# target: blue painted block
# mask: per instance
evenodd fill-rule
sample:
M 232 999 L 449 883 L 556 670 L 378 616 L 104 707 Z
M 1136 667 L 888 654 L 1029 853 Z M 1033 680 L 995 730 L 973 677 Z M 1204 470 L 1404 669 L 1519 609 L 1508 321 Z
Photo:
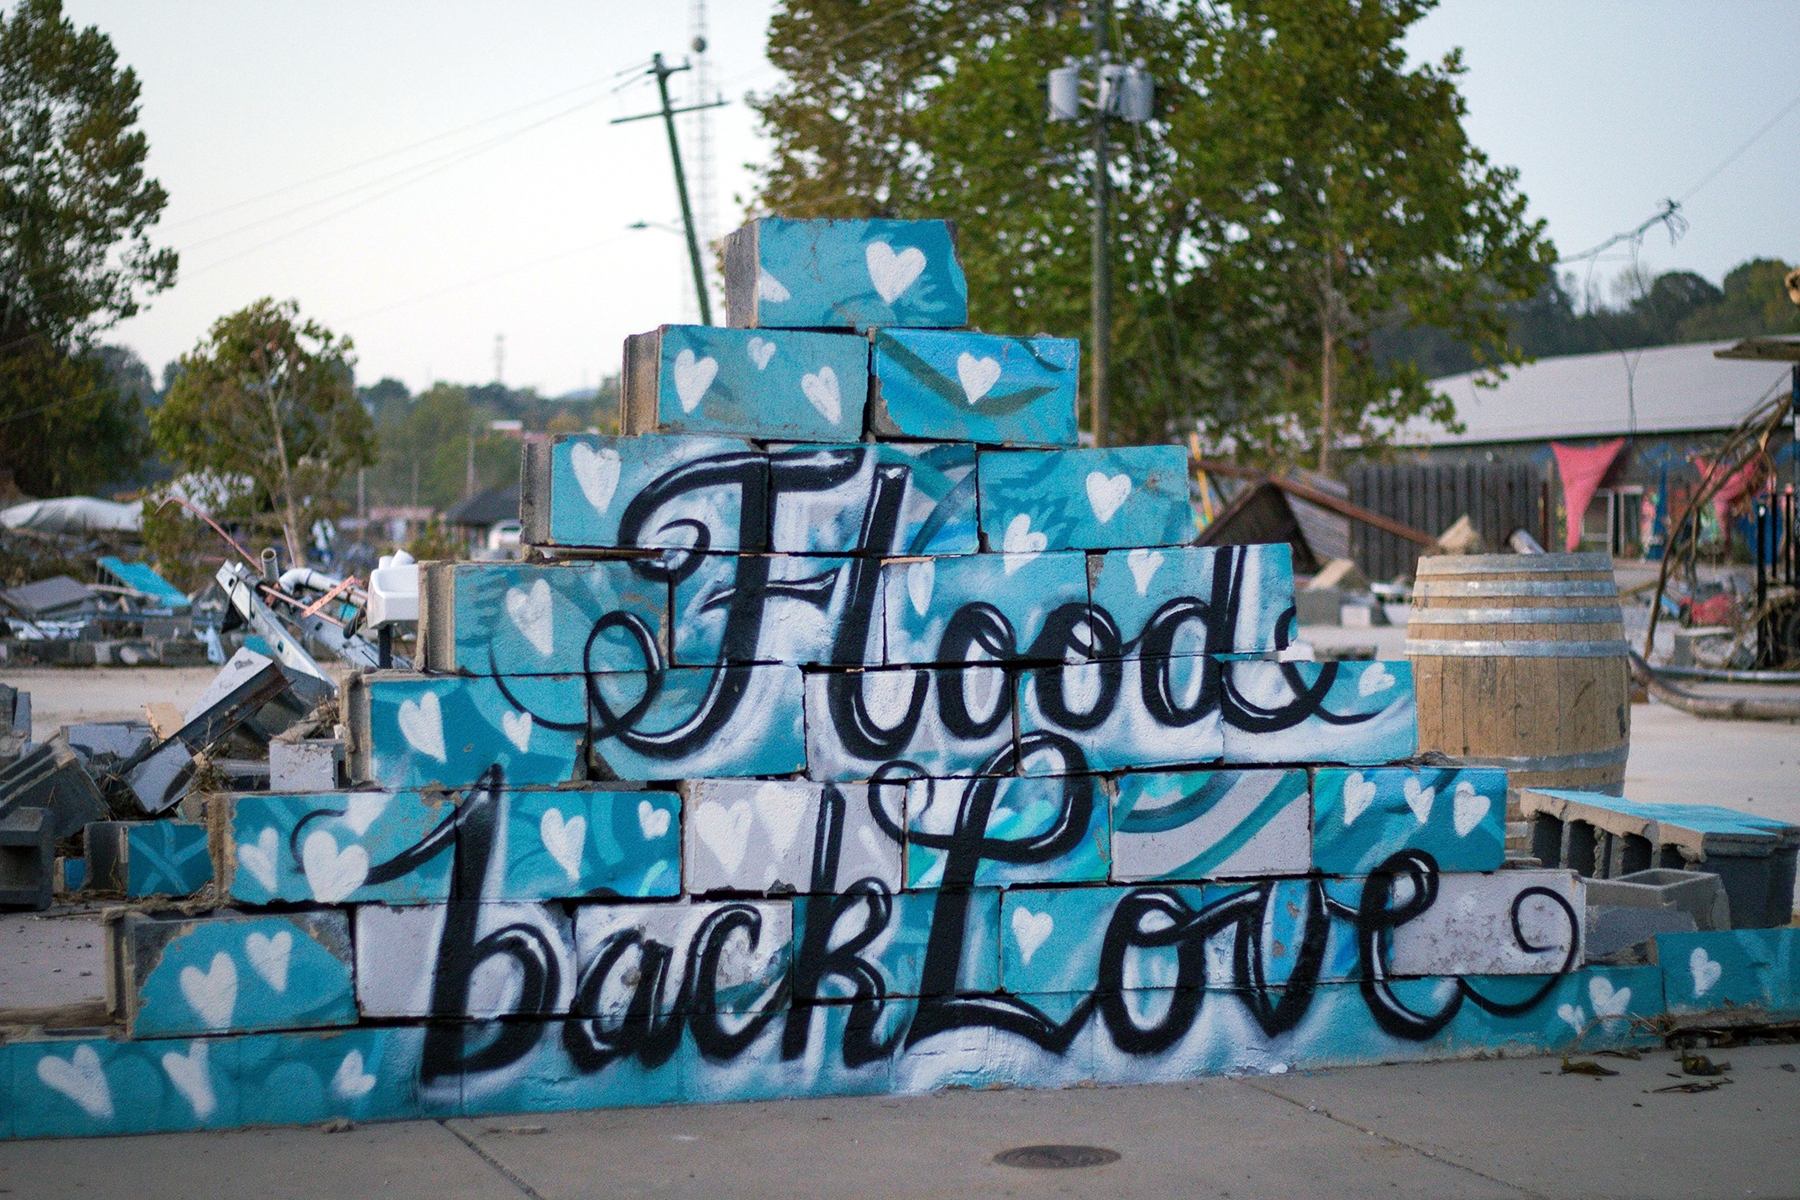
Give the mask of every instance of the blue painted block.
M 869 895 L 830 897 L 798 896 L 792 901 L 796 948 L 795 1004 L 856 1000 L 862 984 L 851 972 L 822 963 L 808 963 L 810 947 L 848 948 L 838 957 L 878 974 L 887 997 L 982 995 L 1000 990 L 1001 894 L 997 888 L 910 891 L 891 896 Z M 932 930 L 940 924 L 948 935 L 939 939 L 937 960 L 932 958 Z M 815 985 L 809 989 L 805 983 L 816 976 Z
M 71 892 L 79 891 L 85 886 L 87 865 L 85 858 L 65 858 L 60 860 L 62 872 L 61 886 L 63 890 Z
M 989 445 L 1074 446 L 1077 441 L 1076 399 L 1079 380 L 1079 343 L 1072 339 L 1006 337 L 972 332 L 881 330 L 873 338 L 870 427 L 877 435 L 970 441 Z
M 1091 593 L 1097 632 L 1096 657 L 1156 657 L 1198 654 L 1259 654 L 1277 649 L 1277 631 L 1295 608 L 1290 546 L 1284 544 L 1271 545 L 1113 549 L 1090 559 Z
M 682 1101 L 691 1102 L 722 1102 L 847 1095 L 879 1095 L 891 1090 L 893 1051 L 903 1036 L 913 1007 L 908 1002 L 889 1000 L 877 1006 L 814 1004 L 773 1014 L 766 1023 L 746 1027 L 742 1036 L 749 1041 L 741 1050 L 734 1041 L 697 1036 L 692 1019 L 681 1052 Z M 785 1057 L 782 1044 L 792 1024 L 804 1027 L 808 1054 Z M 739 1021 L 724 1026 L 735 1033 Z
M 588 680 L 591 760 L 596 777 L 626 780 L 669 780 L 710 776 L 787 775 L 802 772 L 808 763 L 802 721 L 802 682 L 800 670 L 787 664 L 708 668 L 677 668 L 658 673 L 624 673 L 593 676 Z
M 670 1103 L 681 1098 L 680 1018 L 675 1019 L 666 1054 L 658 1047 L 666 1039 L 641 1019 L 624 1025 L 598 1020 L 550 1020 L 535 1022 L 478 1022 L 454 1028 L 462 1040 L 461 1060 L 469 1065 L 462 1074 L 462 1113 L 467 1116 L 512 1112 L 523 1113 Z
M 793 905 L 784 900 L 687 902 L 676 905 L 587 904 L 576 908 L 575 931 L 579 976 L 573 1013 L 618 1022 L 635 1015 L 693 1012 L 748 1014 L 786 1007 L 794 952 Z
M 461 1112 L 461 1074 L 422 1080 L 424 1043 L 434 1032 L 415 1026 L 250 1036 L 237 1039 L 240 1124 L 312 1124 L 336 1118 L 365 1121 L 452 1116 Z
M 1035 542 L 1050 550 L 1132 548 L 1182 545 L 1192 542 L 1198 531 L 1188 492 L 1187 453 L 1183 447 L 1171 445 L 1049 451 L 983 452 L 979 461 L 980 520 L 984 544 L 992 550 Z
M 588 722 L 584 680 L 579 676 L 451 677 L 395 672 L 354 676 L 349 688 L 349 721 L 354 738 L 349 763 L 353 778 L 395 792 L 431 786 L 455 789 L 470 786 L 497 765 L 511 786 L 552 785 L 583 777 L 578 744 Z
M 625 434 L 733 435 L 769 439 L 855 442 L 862 436 L 868 388 L 868 342 L 853 335 L 769 329 L 764 331 L 666 324 L 653 332 L 629 337 L 625 344 L 619 429 Z
M 1304 873 L 1312 868 L 1309 782 L 1305 771 L 1255 770 L 1222 770 L 1178 773 L 1131 773 L 1120 778 L 1112 816 L 1113 879 L 1121 881 L 1192 880 Z
M 900 890 L 905 830 L 905 786 L 900 784 L 823 784 L 797 780 L 692 780 L 684 783 L 686 890 L 695 895 L 714 893 L 765 894 L 795 893 L 837 894 L 864 880 L 874 880 L 890 891 Z
M 823 558 L 786 555 L 695 555 L 687 561 L 695 569 L 676 583 L 674 661 L 681 665 L 769 663 L 859 665 L 880 663 L 883 649 L 879 575 L 858 560 L 841 557 Z M 860 573 L 866 573 L 875 587 L 866 603 L 857 604 Z
M 666 897 L 681 894 L 680 798 L 671 792 L 562 788 L 551 790 L 509 790 L 492 797 L 498 835 L 486 862 L 467 849 L 459 856 L 460 896 L 496 900 L 540 900 L 593 897 Z M 470 829 L 466 821 L 462 832 L 465 848 Z
M 669 661 L 670 598 L 668 571 L 650 560 L 607 559 L 559 564 L 446 562 L 426 565 L 421 574 L 421 637 L 425 667 L 434 672 L 513 676 L 650 669 Z
M 527 444 L 522 466 L 521 538 L 529 544 L 626 549 L 708 549 L 716 551 L 760 550 L 766 548 L 768 457 L 740 439 L 642 434 L 626 437 L 560 435 L 549 442 Z
M 964 1012 L 952 1012 L 950 1022 L 908 1046 L 894 1061 L 892 1091 L 902 1094 L 915 1094 L 948 1088 L 1062 1087 L 1093 1078 L 1099 1036 L 1091 1020 L 1085 1020 L 1085 998 L 1079 996 L 1034 994 L 1030 996 L 1002 996 L 950 1003 Z M 907 1001 L 916 1011 L 910 1022 L 914 1031 L 947 1005 L 926 1000 Z M 974 1023 L 956 1023 L 964 1015 L 979 1017 Z
M 1009 890 L 1003 896 L 1001 913 L 1002 989 L 1012 994 L 1077 994 L 1097 991 L 1201 985 L 1200 981 L 1183 982 L 1180 977 L 1181 941 L 1170 941 L 1160 946 L 1135 946 L 1125 956 L 1120 973 L 1110 977 L 1101 968 L 1106 942 L 1119 935 L 1111 926 L 1116 919 L 1127 925 L 1142 921 L 1167 929 L 1161 915 L 1169 910 L 1160 905 L 1122 907 L 1120 903 L 1141 890 L 1121 887 Z M 1195 911 L 1203 906 L 1201 888 L 1157 888 L 1157 897 L 1176 897 Z
M 1025 775 L 1124 770 L 1217 761 L 1224 752 L 1219 701 L 1223 663 L 1204 656 L 1104 660 L 1031 667 L 1019 673 L 1019 721 L 1022 769 Z
M 1097 776 L 1013 778 L 986 776 L 967 779 L 920 779 L 908 785 L 907 871 L 909 888 L 1036 883 L 1102 882 L 1110 867 L 1109 790 Z
M 1013 773 L 1016 764 L 1013 722 L 1013 684 L 1006 668 L 981 666 L 960 668 L 883 668 L 860 671 L 807 672 L 805 680 L 806 775 L 818 781 L 934 777 Z
M 1229 992 L 1263 987 L 1284 988 L 1312 981 L 1328 983 L 1360 978 L 1360 943 L 1354 917 L 1365 881 L 1313 878 L 1266 878 L 1234 883 L 1209 883 L 1202 888 L 1198 928 L 1213 930 L 1204 940 L 1203 977 L 1205 988 Z M 1393 976 L 1384 950 L 1379 966 L 1384 976 Z
M 772 506 L 771 549 L 777 552 L 869 556 L 970 554 L 978 550 L 976 450 L 967 443 L 870 443 L 853 446 L 802 445 L 772 449 L 770 459 Z
M 134 822 L 97 822 L 86 826 L 88 863 L 92 869 L 90 888 L 120 892 L 132 898 L 155 895 L 186 896 L 198 891 L 214 878 L 204 824 L 166 820 Z
M 428 902 L 449 898 L 456 804 L 446 793 L 369 792 L 292 795 L 250 794 L 218 798 L 230 830 L 229 849 L 219 873 L 229 897 L 237 904 L 252 906 L 293 903 Z
M 1332 763 L 1369 766 L 1409 758 L 1417 752 L 1417 716 L 1411 664 L 1403 662 L 1284 663 L 1265 661 L 1234 661 L 1221 664 L 1224 758 L 1229 763 Z
M 1800 927 L 1658 934 L 1655 941 L 1669 1013 L 1677 1015 L 1711 1014 L 1746 1023 L 1800 1021 Z
M 1394 767 L 1362 770 L 1320 769 L 1314 773 L 1314 863 L 1320 870 L 1337 875 L 1366 875 L 1403 850 L 1429 854 L 1441 870 L 1456 872 L 1494 871 L 1504 863 L 1506 773 L 1490 768 L 1443 769 Z
M 574 999 L 576 974 L 570 917 L 561 905 L 455 900 L 445 904 L 398 907 L 370 904 L 354 908 L 355 977 L 357 1005 L 363 1016 L 376 1019 L 439 1017 L 461 1018 L 536 1017 L 567 1012 Z
M 909 326 L 955 328 L 967 322 L 967 283 L 956 257 L 955 226 L 942 220 L 905 221 L 881 219 L 801 220 L 763 218 L 750 221 L 725 238 L 725 271 L 728 324 L 734 328 L 796 328 Z
M 1071 553 L 1024 555 L 981 554 L 896 561 L 884 565 L 882 594 L 888 663 L 961 665 L 970 661 L 1073 657 L 1085 649 L 1089 610 L 1085 554 Z
M 343 912 L 329 910 L 278 916 L 218 914 L 197 919 L 129 913 L 110 927 L 112 987 L 131 1037 L 138 1038 L 192 1037 L 205 1034 L 350 1025 L 358 1019 L 353 994 L 349 927 Z
M 234 1039 L 197 1039 L 186 1042 L 116 1042 L 104 1040 L 76 1040 L 15 1043 L 12 1052 L 12 1132 L 15 1137 L 60 1137 L 142 1133 L 228 1127 L 239 1123 L 237 1077 L 238 1042 Z

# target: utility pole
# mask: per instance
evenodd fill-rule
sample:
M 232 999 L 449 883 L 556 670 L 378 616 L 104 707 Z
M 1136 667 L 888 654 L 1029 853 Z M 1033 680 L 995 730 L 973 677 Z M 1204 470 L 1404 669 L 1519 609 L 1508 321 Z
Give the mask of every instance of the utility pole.
M 1109 233 L 1110 181 L 1108 166 L 1108 97 L 1106 93 L 1109 12 L 1111 0 L 1090 0 L 1089 9 L 1094 38 L 1094 59 L 1099 81 L 1099 100 L 1093 111 L 1093 140 L 1094 154 L 1092 252 L 1092 398 L 1095 445 L 1108 445 L 1112 308 Z
M 705 275 L 693 213 L 691 208 L 674 119 L 677 114 L 720 106 L 727 102 L 722 99 L 707 103 L 678 108 L 672 106 L 668 83 L 669 76 L 691 69 L 687 63 L 677 68 L 666 66 L 660 53 L 653 55 L 650 70 L 657 80 L 661 104 L 660 112 L 615 119 L 612 125 L 661 116 L 665 123 L 702 324 L 711 325 L 710 301 L 705 282 Z

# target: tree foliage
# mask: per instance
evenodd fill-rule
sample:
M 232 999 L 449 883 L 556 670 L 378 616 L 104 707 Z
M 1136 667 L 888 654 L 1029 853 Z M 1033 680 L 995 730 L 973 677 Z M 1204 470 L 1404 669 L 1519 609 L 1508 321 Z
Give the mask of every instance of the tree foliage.
M 1162 440 L 1196 427 L 1214 448 L 1264 460 L 1290 460 L 1341 440 L 1370 445 L 1410 416 L 1453 419 L 1411 362 L 1376 358 L 1371 345 L 1378 330 L 1427 326 L 1447 332 L 1485 365 L 1518 361 L 1504 306 L 1531 298 L 1555 257 L 1541 223 L 1528 220 L 1513 170 L 1494 166 L 1464 136 L 1459 56 L 1409 69 L 1401 40 L 1431 0 L 1168 0 L 1118 10 L 1111 33 L 1119 58 L 1143 61 L 1159 85 L 1158 116 L 1145 126 L 1114 125 L 1108 169 L 1116 201 L 1114 427 L 1120 440 Z M 775 151 L 760 178 L 760 207 L 790 216 L 946 216 L 958 219 L 974 318 L 996 330 L 1083 335 L 1088 323 L 1090 184 L 1095 167 L 1086 123 L 1046 123 L 1041 82 L 1050 67 L 1090 51 L 1093 38 L 1056 3 L 1022 0 L 789 0 L 770 22 L 770 58 L 789 78 L 756 104 Z M 1327 438 L 1318 401 L 1329 363 L 1336 409 Z
M 178 469 L 213 485 L 221 515 L 253 527 L 281 531 L 291 561 L 301 561 L 313 523 L 338 512 L 340 487 L 348 474 L 377 461 L 377 443 L 372 423 L 354 390 L 352 344 L 311 319 L 301 320 L 297 302 L 264 299 L 217 321 L 197 348 L 180 359 L 180 370 L 161 406 L 150 417 L 155 446 Z
M 177 265 L 174 251 L 152 247 L 147 233 L 167 201 L 161 186 L 145 176 L 146 136 L 136 128 L 138 83 L 131 69 L 118 67 L 112 43 L 95 27 L 79 31 L 62 14 L 60 0 L 21 0 L 9 18 L 0 13 L 0 468 L 10 469 L 21 486 L 38 494 L 59 492 L 114 477 L 141 454 L 136 398 L 116 388 L 92 341 L 98 332 L 138 311 L 139 297 L 171 286 Z

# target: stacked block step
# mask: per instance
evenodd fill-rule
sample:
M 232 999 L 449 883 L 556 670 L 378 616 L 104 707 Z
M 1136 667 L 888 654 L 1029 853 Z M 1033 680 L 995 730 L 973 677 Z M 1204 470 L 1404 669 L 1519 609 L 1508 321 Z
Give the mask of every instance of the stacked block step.
M 524 538 L 554 561 L 434 564 L 423 571 L 421 672 L 365 672 L 347 689 L 347 788 L 209 798 L 206 831 L 222 910 L 204 918 L 128 918 L 114 925 L 114 1003 L 128 1040 L 71 1039 L 0 1046 L 7 1133 L 24 1136 L 928 1089 L 999 1082 L 1039 1086 L 1630 1043 L 1663 1007 L 1665 967 L 1583 967 L 1584 883 L 1570 869 L 1504 870 L 1505 772 L 1419 766 L 1411 675 L 1403 662 L 1282 662 L 1293 627 L 1293 574 L 1285 546 L 1199 548 L 1179 449 L 1077 447 L 1075 343 L 970 332 L 953 226 L 940 222 L 762 220 L 728 241 L 729 330 L 665 326 L 628 346 L 620 437 L 566 436 L 529 448 L 522 477 Z

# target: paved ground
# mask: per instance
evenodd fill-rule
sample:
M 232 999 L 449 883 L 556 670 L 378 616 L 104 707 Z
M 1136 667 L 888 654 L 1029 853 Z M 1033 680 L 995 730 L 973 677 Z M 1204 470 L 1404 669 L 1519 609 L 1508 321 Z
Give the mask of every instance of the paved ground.
M 1800 1194 L 1800 1046 L 1763 1046 L 1717 1053 L 1733 1064 L 1732 1083 L 1707 1095 L 1655 1094 L 1651 1089 L 1674 1084 L 1672 1055 L 1658 1051 L 1639 1061 L 1601 1060 L 1621 1073 L 1605 1080 L 1559 1073 L 1556 1058 L 1430 1064 L 1103 1089 L 985 1092 L 596 1111 L 366 1126 L 342 1133 L 287 1129 L 82 1141 L 0 1142 L 0 1185 L 12 1200 L 185 1200 L 195 1196 L 410 1200 L 584 1200 L 595 1197 L 1133 1197 L 1768 1197 Z M 1001 1149 L 1044 1143 L 1097 1145 L 1120 1153 L 1117 1163 L 1078 1170 L 1029 1171 L 993 1164 Z

